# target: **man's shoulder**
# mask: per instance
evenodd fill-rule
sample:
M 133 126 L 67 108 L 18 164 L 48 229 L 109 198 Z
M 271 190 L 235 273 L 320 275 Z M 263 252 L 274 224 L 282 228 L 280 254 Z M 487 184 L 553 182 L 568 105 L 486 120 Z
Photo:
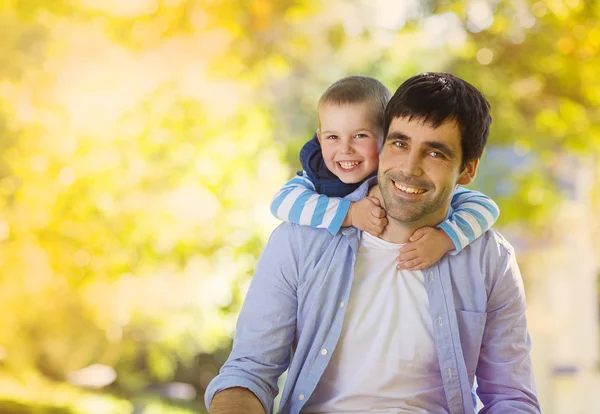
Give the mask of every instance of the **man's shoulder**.
M 461 296 L 466 306 L 471 306 L 482 310 L 486 300 L 497 281 L 515 262 L 514 248 L 505 237 L 494 229 L 489 229 L 479 238 L 463 249 L 458 255 L 453 256 L 456 260 L 449 265 L 459 272 L 453 272 L 457 285 L 461 287 L 467 286 L 466 290 L 459 289 L 460 292 L 469 293 Z M 480 295 L 472 294 L 478 291 Z
M 293 238 L 303 243 L 312 242 L 327 242 L 336 237 L 340 236 L 341 232 L 334 236 L 329 233 L 326 229 L 314 228 L 309 226 L 296 224 L 297 223 L 283 222 L 277 226 L 272 233 L 271 237 L 277 236 L 279 237 L 284 236 Z
M 281 259 L 289 259 L 296 256 L 297 264 L 303 270 L 312 269 L 320 262 L 323 257 L 328 257 L 332 260 L 346 260 L 351 243 L 347 236 L 347 230 L 339 232 L 334 236 L 325 229 L 319 229 L 286 222 L 279 225 L 273 232 L 269 240 L 267 247 L 271 256 L 275 251 L 278 255 L 282 252 L 293 252 L 292 256 L 286 253 Z
M 489 229 L 482 236 L 466 247 L 457 256 L 464 254 L 465 259 L 471 263 L 478 262 L 480 266 L 488 271 L 499 268 L 504 263 L 508 262 L 510 258 L 515 256 L 514 248 L 508 240 L 500 233 L 493 229 Z
M 514 249 L 510 242 L 500 233 L 491 227 L 489 230 L 485 232 L 479 240 L 481 244 L 481 249 L 486 252 L 490 254 L 497 254 L 498 256 L 505 257 L 510 254 L 514 254 Z

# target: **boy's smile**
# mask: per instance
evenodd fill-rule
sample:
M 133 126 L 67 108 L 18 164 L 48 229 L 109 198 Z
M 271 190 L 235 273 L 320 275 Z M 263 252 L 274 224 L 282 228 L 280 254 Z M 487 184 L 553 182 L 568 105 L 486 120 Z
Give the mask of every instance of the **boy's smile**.
M 320 128 L 318 132 L 318 136 L 322 151 L 324 161 L 328 169 L 344 183 L 358 183 L 377 170 L 379 148 L 382 137 L 382 129 L 375 118 L 372 102 L 354 104 L 324 104 L 319 109 Z

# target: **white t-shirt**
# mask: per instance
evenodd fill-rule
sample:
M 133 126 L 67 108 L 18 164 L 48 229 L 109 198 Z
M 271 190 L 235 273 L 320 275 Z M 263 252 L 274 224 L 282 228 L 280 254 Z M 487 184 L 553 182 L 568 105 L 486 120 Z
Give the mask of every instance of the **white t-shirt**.
M 340 338 L 330 361 L 314 392 L 301 412 L 310 413 L 447 413 L 448 409 L 434 343 L 432 323 L 429 311 L 429 304 L 422 271 L 398 271 L 396 258 L 402 245 L 390 243 L 363 232 L 355 266 L 355 273 L 351 292 Z

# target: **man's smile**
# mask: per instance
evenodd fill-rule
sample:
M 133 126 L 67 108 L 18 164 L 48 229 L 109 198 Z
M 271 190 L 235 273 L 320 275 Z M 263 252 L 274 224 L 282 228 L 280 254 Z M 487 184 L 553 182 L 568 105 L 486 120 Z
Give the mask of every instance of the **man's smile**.
M 393 183 L 396 188 L 402 192 L 407 194 L 416 195 L 423 194 L 428 191 L 427 190 L 403 185 L 392 180 Z

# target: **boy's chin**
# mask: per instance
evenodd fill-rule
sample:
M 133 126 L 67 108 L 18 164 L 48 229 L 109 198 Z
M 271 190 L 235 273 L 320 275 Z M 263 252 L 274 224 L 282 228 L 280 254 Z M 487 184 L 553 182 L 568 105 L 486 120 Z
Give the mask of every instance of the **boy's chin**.
M 367 175 L 363 177 L 343 177 L 337 176 L 339 180 L 346 184 L 356 184 L 360 183 L 369 177 L 369 175 Z

